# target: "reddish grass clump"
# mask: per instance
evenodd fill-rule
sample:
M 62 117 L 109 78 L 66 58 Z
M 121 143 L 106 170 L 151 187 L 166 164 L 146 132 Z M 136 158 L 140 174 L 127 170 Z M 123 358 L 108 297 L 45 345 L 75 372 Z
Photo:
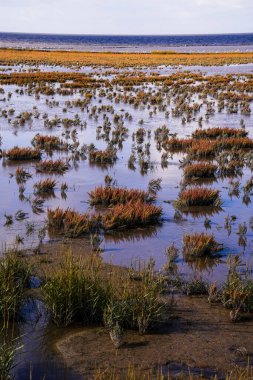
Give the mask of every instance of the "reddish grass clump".
M 184 167 L 184 175 L 186 179 L 199 178 L 214 178 L 217 168 L 217 166 L 213 164 L 205 163 L 198 163 L 194 164 L 190 164 Z
M 222 139 L 217 141 L 217 146 L 222 149 L 233 149 L 231 148 L 240 149 L 252 149 L 253 147 L 253 139 L 246 137 L 238 137 L 236 138 L 228 138 Z
M 211 235 L 203 233 L 196 233 L 192 234 L 185 234 L 183 238 L 183 252 L 184 256 L 189 257 L 193 257 L 191 258 L 198 257 L 209 256 L 221 250 L 222 246 L 216 242 L 213 235 Z
M 91 150 L 89 153 L 89 159 L 91 163 L 106 164 L 112 164 L 117 160 L 117 156 L 115 150 L 111 149 L 108 149 L 104 151 L 98 150 Z
M 178 208 L 185 208 L 199 206 L 206 206 L 219 207 L 221 204 L 221 200 L 219 195 L 219 191 L 211 188 L 203 187 L 192 187 L 182 191 L 179 195 L 179 197 L 175 202 L 175 206 Z
M 192 137 L 197 139 L 201 139 L 205 138 L 210 139 L 214 139 L 218 137 L 226 138 L 237 137 L 246 137 L 248 133 L 243 129 L 239 129 L 224 127 L 225 128 L 217 127 L 216 128 L 198 129 L 192 134 Z
M 41 153 L 38 149 L 28 148 L 30 147 L 24 148 L 15 147 L 11 149 L 9 149 L 6 153 L 6 155 L 9 160 L 16 160 L 14 161 L 23 160 L 37 160 L 41 159 Z
M 62 149 L 63 145 L 63 143 L 59 137 L 57 136 L 44 135 L 36 134 L 32 141 L 32 143 L 36 148 L 49 150 L 56 149 Z
M 34 188 L 36 193 L 39 194 L 50 193 L 54 192 L 55 187 L 56 185 L 56 181 L 52 179 L 49 178 L 45 180 L 42 180 L 34 184 Z
M 143 226 L 156 223 L 160 220 L 162 212 L 162 208 L 151 204 L 144 203 L 140 201 L 135 202 L 129 202 L 125 204 L 120 204 L 115 206 L 108 212 L 103 216 L 103 226 L 105 230 L 111 230 L 121 228 L 132 228 L 138 226 Z
M 191 147 L 193 140 L 191 139 L 186 139 L 170 138 L 172 139 L 168 139 L 163 142 L 163 148 L 168 151 L 185 151 L 186 149 Z
M 188 153 L 194 157 L 195 158 L 207 158 L 214 157 L 216 153 L 217 146 L 217 142 L 212 140 L 198 139 L 194 140 L 193 140 L 191 147 L 188 149 Z
M 90 203 L 93 205 L 99 205 L 97 204 L 106 205 L 114 205 L 119 203 L 124 204 L 131 201 L 133 202 L 140 201 L 145 202 L 154 200 L 154 197 L 151 197 L 149 193 L 145 191 L 143 191 L 136 189 L 128 189 L 112 187 L 105 187 L 101 186 L 96 188 L 89 193 L 90 199 Z
M 95 215 L 87 213 L 81 214 L 71 209 L 64 210 L 58 207 L 54 210 L 48 209 L 47 215 L 48 219 L 48 224 L 49 228 L 52 228 L 65 235 L 66 236 L 74 238 L 89 234 L 98 228 L 100 224 L 101 219 L 100 215 Z
M 58 174 L 62 174 L 69 169 L 69 167 L 67 163 L 60 159 L 59 159 L 55 161 L 51 160 L 46 160 L 36 165 L 36 171 L 38 172 L 54 174 L 54 173 Z

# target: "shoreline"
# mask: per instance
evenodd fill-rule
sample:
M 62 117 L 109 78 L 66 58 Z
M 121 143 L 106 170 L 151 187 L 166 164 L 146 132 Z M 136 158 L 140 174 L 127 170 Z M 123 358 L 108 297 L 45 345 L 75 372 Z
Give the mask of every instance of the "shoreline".
M 210 378 L 216 375 L 222 376 L 238 367 L 245 368 L 253 363 L 252 359 L 253 345 L 249 332 L 252 328 L 253 322 L 251 317 L 245 314 L 241 322 L 234 324 L 229 321 L 229 309 L 225 309 L 219 304 L 210 304 L 205 296 L 189 296 L 182 294 L 180 290 L 174 289 L 173 294 L 173 304 L 169 320 L 142 336 L 136 330 L 125 330 L 124 344 L 119 350 L 113 347 L 108 332 L 105 327 L 93 325 L 83 326 L 79 324 L 73 324 L 61 333 L 60 327 L 56 328 L 57 333 L 48 341 L 47 346 L 55 358 L 59 358 L 69 370 L 87 379 L 94 378 L 98 371 L 105 373 L 115 369 L 122 376 L 126 376 L 131 366 L 137 371 L 147 374 L 162 369 L 163 373 L 170 372 L 170 376 L 186 376 L 181 378 L 188 378 L 189 373 L 195 376 L 202 374 Z M 64 243 L 59 239 L 41 245 L 39 254 L 33 254 L 23 257 L 33 266 L 37 268 L 38 274 L 54 272 L 61 263 L 65 253 L 72 252 L 73 257 L 89 255 L 92 249 L 87 239 L 68 240 Z M 104 264 L 106 272 L 113 267 L 121 272 L 124 268 L 109 264 Z M 170 299 L 171 295 L 164 295 L 165 299 Z

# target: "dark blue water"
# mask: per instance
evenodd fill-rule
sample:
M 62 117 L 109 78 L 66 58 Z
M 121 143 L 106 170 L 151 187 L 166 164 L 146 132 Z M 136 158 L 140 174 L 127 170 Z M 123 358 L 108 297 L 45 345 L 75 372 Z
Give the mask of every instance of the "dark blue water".
M 245 34 L 224 34 L 202 35 L 189 35 L 147 36 L 137 36 L 131 35 L 127 36 L 105 35 L 73 35 L 39 34 L 9 33 L 0 33 L 0 47 L 30 48 L 45 49 L 85 50 L 90 51 L 100 50 L 121 51 L 147 51 L 167 49 L 167 50 L 188 51 L 253 51 L 253 33 Z

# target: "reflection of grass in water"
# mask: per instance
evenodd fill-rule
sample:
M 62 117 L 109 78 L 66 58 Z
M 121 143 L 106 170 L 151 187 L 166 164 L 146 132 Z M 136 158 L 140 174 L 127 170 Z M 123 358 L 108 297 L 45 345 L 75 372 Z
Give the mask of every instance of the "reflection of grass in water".
M 156 226 L 148 226 L 145 228 L 139 228 L 126 231 L 114 231 L 111 233 L 107 232 L 104 236 L 105 242 L 112 242 L 116 243 L 123 242 L 136 242 L 150 238 L 155 237 L 161 228 L 162 227 Z
M 185 258 L 185 260 L 189 267 L 195 271 L 211 273 L 214 268 L 218 266 L 221 262 L 220 258 L 216 257 L 212 258 L 204 257 L 206 258 L 194 258 L 196 259 Z
M 206 207 L 200 206 L 197 206 L 193 207 L 189 207 L 186 209 L 180 209 L 181 213 L 187 216 L 189 215 L 193 217 L 194 218 L 198 218 L 208 216 L 213 216 L 217 214 L 223 210 L 221 207 L 212 207 L 208 206 Z

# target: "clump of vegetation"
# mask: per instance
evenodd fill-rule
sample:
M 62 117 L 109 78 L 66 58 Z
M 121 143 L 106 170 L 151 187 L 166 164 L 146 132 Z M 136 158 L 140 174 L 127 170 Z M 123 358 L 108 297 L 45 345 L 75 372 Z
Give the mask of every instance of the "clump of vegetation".
M 186 258 L 195 258 L 207 256 L 211 256 L 216 253 L 222 249 L 222 246 L 216 242 L 214 236 L 212 235 L 207 234 L 203 233 L 196 233 L 192 234 L 185 234 L 183 238 L 183 253 Z
M 58 207 L 55 210 L 49 209 L 47 214 L 48 218 L 48 225 L 52 230 L 52 228 L 68 237 L 77 237 L 92 233 L 97 231 L 101 228 L 107 231 L 108 230 L 131 228 L 138 226 L 143 226 L 158 223 L 160 220 L 162 212 L 162 208 L 157 206 L 139 201 L 134 202 L 128 202 L 124 204 L 119 204 L 112 207 L 109 211 L 105 212 L 103 216 L 99 214 L 91 214 L 88 212 L 81 214 L 71 209 L 64 210 Z
M 184 293 L 188 296 L 193 296 L 204 295 L 208 294 L 208 285 L 206 281 L 204 281 L 202 277 L 198 275 L 196 275 L 189 281 L 184 283 L 182 286 L 183 293 Z
M 41 154 L 40 150 L 32 148 L 28 148 L 30 147 L 24 148 L 15 147 L 11 149 L 10 149 L 5 153 L 6 157 L 10 160 L 17 161 L 39 160 L 41 159 Z
M 36 170 L 37 172 L 53 174 L 62 174 L 68 170 L 69 169 L 69 165 L 64 161 L 60 159 L 54 161 L 52 160 L 47 160 L 43 161 L 36 165 Z
M 166 248 L 165 253 L 166 258 L 166 262 L 163 267 L 164 271 L 167 272 L 175 272 L 176 270 L 176 261 L 178 257 L 179 251 L 179 249 L 175 246 L 174 242 L 172 245 Z
M 0 321 L 6 318 L 10 319 L 16 316 L 24 299 L 25 295 L 25 290 L 28 286 L 29 279 L 30 275 L 30 269 L 28 265 L 18 257 L 17 251 L 10 251 L 5 253 L 3 258 L 0 261 Z
M 181 139 L 174 137 L 173 138 L 165 140 L 163 143 L 163 146 L 165 150 L 170 151 L 186 151 L 186 149 L 191 147 L 193 140 L 191 139 Z
M 82 263 L 81 259 L 75 262 L 69 254 L 64 260 L 60 268 L 55 271 L 52 276 L 46 279 L 46 282 L 43 288 L 43 294 L 45 303 L 51 313 L 51 317 L 54 323 L 58 325 L 67 326 L 76 321 L 81 321 L 86 324 L 94 324 L 92 323 L 102 324 L 103 320 L 103 312 L 105 305 L 109 303 L 112 296 L 112 290 L 110 282 L 101 278 L 101 266 L 94 260 L 91 262 Z
M 65 236 L 74 238 L 89 234 L 90 234 L 98 229 L 101 223 L 101 216 L 87 213 L 81 214 L 71 209 L 64 210 L 58 207 L 54 210 L 48 209 L 47 215 L 48 219 L 48 227 L 57 231 Z
M 198 163 L 194 164 L 190 164 L 185 166 L 184 169 L 184 175 L 186 179 L 201 178 L 214 178 L 217 170 L 217 166 L 213 164 L 207 163 Z
M 155 197 L 151 197 L 149 193 L 145 191 L 143 191 L 136 189 L 130 189 L 106 186 L 106 187 L 101 186 L 96 188 L 89 193 L 90 199 L 90 203 L 93 205 L 99 205 L 97 204 L 106 205 L 114 205 L 119 203 L 124 204 L 128 202 L 133 202 L 140 201 L 145 202 L 152 201 Z
M 37 181 L 34 185 L 35 192 L 37 195 L 42 194 L 48 194 L 53 193 L 56 185 L 56 181 L 52 179 L 48 178 L 49 179 L 42 180 L 38 182 Z
M 180 209 L 199 206 L 206 206 L 219 207 L 221 204 L 221 200 L 219 195 L 219 191 L 211 188 L 203 187 L 192 187 L 182 191 L 179 195 L 178 199 L 174 202 L 175 206 Z
M 32 177 L 32 175 L 27 171 L 23 168 L 17 168 L 15 174 L 16 180 L 18 184 L 26 182 L 28 179 Z
M 89 153 L 89 160 L 91 163 L 106 164 L 113 164 L 117 159 L 116 151 L 113 149 L 108 149 L 103 151 L 99 150 L 92 149 Z
M 215 156 L 217 148 L 217 141 L 210 140 L 204 139 L 197 139 L 192 141 L 192 143 L 188 150 L 187 150 L 190 156 L 195 159 L 209 158 L 213 158 Z
M 129 202 L 125 204 L 120 204 L 115 206 L 110 210 L 103 216 L 103 228 L 106 230 L 120 229 L 127 228 L 132 228 L 138 226 L 143 226 L 158 223 L 161 217 L 162 213 L 162 208 L 156 206 L 152 204 L 143 203 L 142 201 L 138 201 L 134 202 Z
M 71 255 L 67 255 L 64 259 L 60 268 L 48 277 L 43 288 L 43 294 L 45 303 L 51 314 L 52 320 L 58 325 L 66 326 L 74 322 L 79 321 L 86 324 L 95 324 L 105 325 L 108 329 L 114 344 L 118 347 L 122 339 L 123 332 L 123 328 L 127 328 L 138 329 L 140 333 L 145 333 L 150 327 L 164 318 L 165 304 L 161 299 L 161 295 L 165 287 L 165 283 L 160 275 L 155 274 L 153 267 L 149 265 L 139 266 L 138 270 L 130 269 L 123 271 L 119 271 L 115 269 L 106 270 L 99 256 L 91 255 L 84 259 L 74 260 Z M 134 280 L 138 277 L 138 281 Z
M 64 143 L 62 141 L 58 136 L 46 135 L 36 134 L 33 139 L 32 141 L 32 145 L 39 149 L 52 150 L 56 150 L 61 149 L 64 147 Z
M 217 141 L 217 148 L 222 149 L 252 149 L 253 147 L 253 139 L 252 139 L 248 137 L 236 137 L 234 138 L 226 138 L 218 140 Z
M 247 269 L 244 274 L 240 273 L 239 268 L 241 264 L 239 256 L 232 257 L 230 256 L 228 260 L 228 265 L 229 269 L 227 277 L 225 282 L 222 287 L 221 292 L 221 300 L 224 306 L 231 309 L 230 316 L 231 321 L 234 322 L 239 321 L 241 312 L 253 312 L 253 284 L 252 275 L 251 271 Z
M 156 178 L 158 179 L 153 179 L 149 181 L 148 186 L 148 192 L 154 196 L 156 196 L 157 192 L 161 190 L 162 186 L 161 187 L 162 179 L 163 178 Z
M 192 137 L 198 139 L 215 139 L 220 137 L 220 138 L 241 137 L 246 137 L 248 133 L 243 129 L 238 129 L 225 127 L 221 128 L 222 127 L 215 127 L 217 128 L 197 129 L 192 135 Z

